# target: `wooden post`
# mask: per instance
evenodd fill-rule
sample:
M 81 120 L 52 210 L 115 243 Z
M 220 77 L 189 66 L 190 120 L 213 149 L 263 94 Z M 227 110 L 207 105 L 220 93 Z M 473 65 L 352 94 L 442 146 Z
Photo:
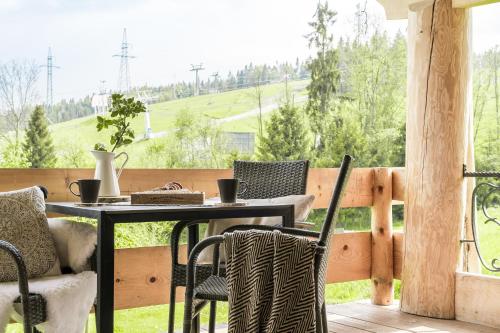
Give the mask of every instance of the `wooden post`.
M 372 249 L 371 274 L 372 288 L 371 299 L 372 303 L 378 305 L 388 305 L 392 304 L 394 296 L 393 287 L 393 239 L 392 216 L 392 173 L 390 168 L 374 168 L 373 202 L 371 213 Z
M 473 243 L 465 242 L 467 243 L 463 243 L 462 262 L 461 267 L 464 272 L 480 273 L 481 269 L 480 260 L 475 247 Z M 464 233 L 463 238 L 469 240 L 473 239 L 471 209 L 472 211 L 472 193 L 476 184 L 475 178 L 470 177 L 466 179 L 466 207 L 464 229 Z M 468 105 L 468 109 L 469 117 L 468 115 L 467 134 L 467 152 L 466 165 L 469 171 L 475 171 L 474 142 L 474 137 L 473 118 L 472 105 Z M 471 95 L 472 86 L 469 89 Z
M 405 237 L 402 279 L 401 308 L 404 312 L 438 318 L 455 318 L 455 273 L 459 260 L 459 242 L 465 214 L 465 183 L 462 176 L 462 166 L 465 160 L 467 109 L 467 94 L 470 55 L 469 42 L 470 12 L 466 9 L 452 9 L 452 0 L 435 0 L 431 5 L 418 11 L 409 13 L 408 32 L 408 104 L 407 125 L 405 211 Z

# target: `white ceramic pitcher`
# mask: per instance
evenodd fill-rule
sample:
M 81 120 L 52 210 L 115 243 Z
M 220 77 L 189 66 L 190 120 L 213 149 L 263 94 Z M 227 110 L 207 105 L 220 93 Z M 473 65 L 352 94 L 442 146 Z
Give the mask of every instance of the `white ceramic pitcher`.
M 100 179 L 101 183 L 99 193 L 99 197 L 115 197 L 120 196 L 120 190 L 118 180 L 121 174 L 124 167 L 128 161 L 129 157 L 124 151 L 116 155 L 114 152 L 97 151 L 93 150 L 95 151 L 91 151 L 96 160 L 96 165 L 94 179 Z M 125 156 L 125 160 L 118 171 L 116 172 L 114 160 L 123 155 Z

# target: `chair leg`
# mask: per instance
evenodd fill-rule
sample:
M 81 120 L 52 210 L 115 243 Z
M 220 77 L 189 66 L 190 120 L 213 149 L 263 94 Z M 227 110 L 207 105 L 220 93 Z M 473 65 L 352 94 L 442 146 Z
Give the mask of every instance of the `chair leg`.
M 216 308 L 217 302 L 215 301 L 211 301 L 210 303 L 210 307 L 209 326 L 209 333 L 215 333 L 216 317 Z
M 175 312 L 176 300 L 176 285 L 172 282 L 171 281 L 170 297 L 169 312 L 168 329 L 168 333 L 174 333 Z
M 189 289 L 188 285 L 186 290 L 185 305 L 184 315 L 183 328 L 183 333 L 190 333 L 192 332 L 195 325 L 195 321 L 192 315 L 193 311 L 193 300 L 188 293 Z
M 328 325 L 327 316 L 326 307 L 326 303 L 323 303 L 322 310 L 321 308 L 322 316 L 322 332 L 324 333 L 328 333 Z
M 192 324 L 191 333 L 199 333 L 200 329 L 200 319 L 199 314 L 192 318 Z

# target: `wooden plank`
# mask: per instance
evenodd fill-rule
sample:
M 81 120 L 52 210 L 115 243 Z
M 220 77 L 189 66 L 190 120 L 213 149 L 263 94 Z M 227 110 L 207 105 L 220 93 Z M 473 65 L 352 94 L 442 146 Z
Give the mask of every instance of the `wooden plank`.
M 169 300 L 169 287 L 171 275 L 171 256 L 170 247 L 160 246 L 116 250 L 115 265 L 115 307 L 120 309 L 162 304 L 167 304 Z M 328 283 L 370 279 L 371 247 L 371 235 L 368 231 L 361 233 L 349 233 L 334 235 L 330 252 L 327 279 Z M 176 300 L 181 301 L 184 295 L 184 288 L 178 288 Z M 180 249 L 182 263 L 186 261 L 186 249 L 184 245 Z
M 456 272 L 456 293 L 455 297 L 456 317 L 459 320 L 489 326 L 500 329 L 500 277 L 482 275 L 462 272 Z
M 127 195 L 136 192 L 149 190 L 171 181 L 179 182 L 188 189 L 205 192 L 207 198 L 218 196 L 217 179 L 232 177 L 232 169 L 125 169 L 119 181 L 122 194 Z M 67 189 L 70 182 L 80 178 L 92 178 L 94 170 L 90 169 L 0 169 L 0 191 L 6 191 L 36 185 L 45 185 L 49 191 L 49 201 L 75 201 L 75 197 Z M 353 169 L 346 191 L 346 194 L 342 203 L 342 207 L 367 207 L 372 205 L 373 201 L 372 189 L 373 179 L 372 169 L 368 168 Z M 315 195 L 314 208 L 327 208 L 339 169 L 322 168 L 320 169 L 311 169 L 309 173 L 307 192 Z
M 373 174 L 371 168 L 357 168 L 352 171 L 346 190 L 346 194 L 342 202 L 342 207 L 367 207 L 372 205 L 373 201 L 372 187 L 373 181 Z M 314 208 L 327 208 L 331 198 L 331 194 L 333 190 L 333 186 L 336 180 L 339 170 L 330 168 L 316 168 L 310 170 L 308 177 L 308 182 L 307 193 L 316 195 L 315 196 Z
M 328 315 L 328 333 L 362 333 L 371 332 L 369 331 L 350 326 L 345 324 L 339 323 L 333 320 L 330 320 L 330 318 Z
M 204 193 L 200 192 L 193 192 L 181 190 L 155 190 L 153 191 L 135 192 L 131 194 L 131 203 L 134 204 L 188 204 L 203 205 L 205 198 Z
M 453 0 L 452 4 L 453 8 L 468 8 L 486 5 L 500 2 L 500 0 Z
M 392 216 L 392 183 L 391 170 L 387 168 L 374 168 L 374 180 L 373 193 L 374 201 L 371 210 L 372 256 L 371 265 L 371 278 L 372 284 L 371 299 L 373 304 L 382 305 L 388 305 L 392 303 L 394 297 L 393 282 L 393 239 Z
M 455 271 L 458 264 L 460 252 L 459 243 L 465 211 L 464 181 L 462 173 L 462 166 L 465 160 L 467 109 L 469 95 L 467 90 L 470 79 L 470 10 L 452 9 L 450 0 L 441 0 L 417 12 L 410 12 L 408 26 L 408 104 L 406 142 L 405 230 L 405 247 L 402 277 L 401 306 L 405 312 L 438 318 L 454 318 Z
M 394 168 L 392 171 L 392 190 L 393 200 L 395 200 L 397 204 L 402 204 L 404 201 L 404 197 L 405 169 L 403 168 Z
M 329 262 L 327 276 L 327 283 L 354 281 L 359 280 L 369 279 L 371 271 L 371 232 L 353 232 L 333 235 L 332 244 L 329 255 Z
M 170 247 L 162 246 L 148 247 L 124 249 L 117 249 L 115 255 L 115 309 L 122 309 L 163 304 L 168 304 L 170 293 L 171 269 L 172 264 Z M 179 251 L 181 262 L 186 262 L 187 252 L 185 245 L 181 245 Z M 184 288 L 177 288 L 176 299 L 181 302 L 184 298 Z
M 343 316 L 336 314 L 328 314 L 327 316 L 329 324 L 329 327 L 331 322 L 351 327 L 355 329 L 362 330 L 365 332 L 388 333 L 411 333 L 411 331 L 404 330 L 371 322 L 354 318 Z
M 403 265 L 402 261 L 403 261 L 404 238 L 404 234 L 401 232 L 395 232 L 393 235 L 393 249 L 394 253 L 393 256 L 394 262 L 393 266 L 394 268 L 394 278 L 397 279 L 401 279 L 402 265 Z
M 358 302 L 353 303 L 348 303 L 330 306 L 327 307 L 327 312 L 375 324 L 394 328 L 396 333 L 399 330 L 407 330 L 413 332 L 435 332 L 472 333 L 482 332 L 483 333 L 498 333 L 498 330 L 475 324 L 462 322 L 454 320 L 445 320 L 426 317 L 408 314 L 400 311 L 394 311 L 383 306 L 378 306 L 366 303 Z

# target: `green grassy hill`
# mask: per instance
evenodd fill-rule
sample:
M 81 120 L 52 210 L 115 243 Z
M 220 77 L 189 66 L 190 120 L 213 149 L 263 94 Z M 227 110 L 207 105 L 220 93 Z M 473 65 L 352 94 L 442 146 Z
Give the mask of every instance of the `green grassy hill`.
M 151 126 L 154 133 L 171 131 L 174 127 L 175 119 L 179 112 L 189 111 L 202 117 L 215 120 L 233 116 L 256 109 L 257 105 L 254 87 L 215 94 L 211 94 L 186 98 L 165 102 L 150 105 Z M 108 143 L 109 137 L 109 132 L 98 133 L 95 128 L 96 122 L 94 115 L 49 126 L 51 131 L 56 150 L 64 156 L 81 154 L 92 149 L 93 145 L 98 142 Z M 225 131 L 248 132 L 256 132 L 258 127 L 256 116 L 250 116 L 245 118 L 223 123 L 220 127 Z M 277 103 L 284 97 L 284 84 L 279 83 L 263 86 L 263 97 L 264 105 L 269 105 Z M 125 149 L 131 157 L 130 166 L 141 167 L 140 162 L 135 157 L 144 150 L 147 141 L 138 140 Z M 132 126 L 138 139 L 144 136 L 145 128 L 144 114 L 132 121 Z M 307 81 L 293 81 L 288 84 L 296 96 L 305 96 Z M 59 167 L 82 165 L 91 167 L 92 160 L 89 153 L 73 165 L 68 165 L 67 158 L 60 158 Z

